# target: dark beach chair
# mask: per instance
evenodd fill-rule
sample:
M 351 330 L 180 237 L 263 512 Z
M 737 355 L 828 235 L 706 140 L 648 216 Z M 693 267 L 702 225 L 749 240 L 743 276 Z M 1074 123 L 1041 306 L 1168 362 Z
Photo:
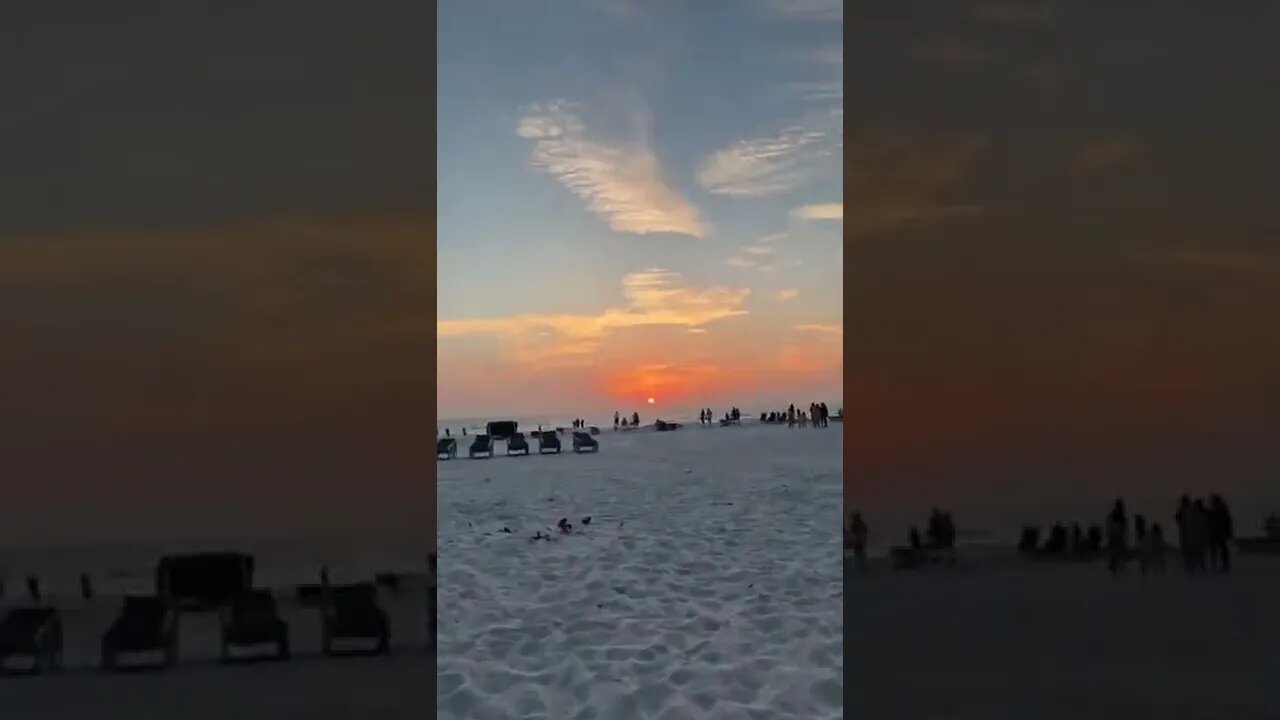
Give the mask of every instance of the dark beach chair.
M 655 424 L 656 430 L 660 432 L 674 431 L 680 428 L 681 424 L 674 422 L 669 422 L 658 420 Z
M 591 452 L 593 453 L 598 451 L 598 442 L 587 433 L 578 431 L 573 434 L 573 451 L 576 453 Z
M 591 435 L 595 436 L 600 434 L 601 430 L 598 426 L 590 426 L 588 429 Z
M 517 432 L 508 438 L 507 451 L 508 456 L 517 454 L 528 455 L 530 451 L 526 437 L 523 432 Z
M 340 639 L 363 639 L 376 641 L 373 651 L 377 654 L 384 654 L 389 651 L 390 635 L 388 616 L 378 604 L 376 586 L 370 583 L 332 587 L 326 595 L 323 605 L 322 648 L 325 655 L 334 655 L 333 641 Z
M 177 610 L 209 611 L 222 608 L 237 596 L 252 589 L 255 560 L 251 555 L 238 552 L 225 551 L 200 553 L 168 555 L 161 558 L 156 569 L 156 595 L 167 598 Z
M 553 452 L 557 454 L 561 453 L 561 444 L 558 436 L 555 432 L 549 431 L 544 431 L 538 436 L 539 454 L 549 453 Z
M 492 457 L 493 451 L 493 441 L 490 435 L 486 434 L 477 434 L 469 449 L 469 458 L 475 459 L 479 454 L 488 457 Z
M 222 658 L 224 662 L 231 660 L 230 650 L 234 646 L 248 646 L 275 645 L 278 659 L 288 659 L 290 655 L 289 630 L 287 624 L 279 615 L 275 599 L 270 590 L 253 590 L 234 599 L 222 614 L 221 623 Z
M 38 674 L 46 670 L 60 670 L 63 653 L 63 627 L 59 611 L 54 607 L 41 606 L 10 609 L 0 620 L 0 671 L 11 657 L 25 657 L 31 660 L 30 672 Z
M 437 440 L 437 457 L 442 460 L 455 459 L 458 451 L 456 438 L 449 437 L 447 438 L 441 438 Z
M 125 598 L 121 614 L 110 627 L 103 638 L 101 651 L 103 668 L 109 670 L 117 669 L 120 654 L 161 652 L 164 666 L 176 665 L 178 652 L 177 612 L 170 603 L 158 596 L 131 596 Z

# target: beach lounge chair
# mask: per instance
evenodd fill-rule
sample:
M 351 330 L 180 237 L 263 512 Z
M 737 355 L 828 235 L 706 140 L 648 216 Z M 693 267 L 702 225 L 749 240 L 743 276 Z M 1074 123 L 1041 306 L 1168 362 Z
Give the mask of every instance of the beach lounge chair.
M 335 655 L 333 644 L 336 639 L 364 639 L 377 641 L 372 651 L 376 654 L 384 654 L 389 651 L 390 633 L 388 617 L 385 611 L 378 606 L 376 586 L 370 582 L 351 585 L 332 587 L 326 595 L 322 608 L 322 649 L 325 655 Z
M 487 424 L 486 429 L 487 433 L 495 440 L 506 440 L 514 435 L 518 432 L 518 423 L 514 421 L 492 421 Z
M 120 654 L 161 652 L 163 666 L 171 666 L 177 663 L 178 647 L 178 632 L 177 613 L 174 607 L 162 597 L 152 596 L 130 596 L 125 598 L 121 614 L 108 629 L 102 640 L 101 657 L 104 669 L 113 670 L 117 668 Z
M 555 432 L 549 431 L 544 431 L 538 436 L 539 454 L 552 453 L 560 454 L 561 450 L 561 444 L 558 436 Z
M 278 659 L 288 659 L 290 655 L 289 632 L 288 626 L 279 616 L 275 599 L 270 590 L 253 590 L 234 599 L 221 615 L 222 658 L 224 662 L 232 660 L 231 647 L 237 646 L 275 645 Z
M 588 434 L 584 432 L 575 432 L 573 435 L 573 449 L 574 453 L 593 452 L 598 452 L 598 442 Z
M 657 420 L 655 424 L 656 431 L 663 432 L 678 430 L 681 426 L 679 423 L 662 421 L 663 420 Z
M 56 670 L 60 668 L 63 654 L 63 629 L 61 616 L 56 608 L 45 606 L 10 609 L 0 620 L 0 671 L 4 670 L 8 660 L 14 656 L 31 658 L 30 672 L 38 674 L 46 670 Z
M 530 451 L 526 436 L 521 432 L 517 432 L 508 438 L 507 451 L 508 456 L 517 454 L 528 455 Z
M 177 609 L 212 610 L 222 607 L 236 597 L 252 588 L 255 562 L 253 556 L 236 552 L 214 552 L 163 556 L 157 566 L 156 575 L 156 594 L 169 599 Z
M 469 458 L 473 459 L 480 455 L 487 457 L 492 457 L 493 453 L 493 441 L 490 435 L 486 434 L 478 434 L 475 437 L 469 449 Z
M 458 450 L 457 439 L 450 437 L 445 438 L 441 438 L 437 440 L 437 458 L 443 460 L 456 459 Z

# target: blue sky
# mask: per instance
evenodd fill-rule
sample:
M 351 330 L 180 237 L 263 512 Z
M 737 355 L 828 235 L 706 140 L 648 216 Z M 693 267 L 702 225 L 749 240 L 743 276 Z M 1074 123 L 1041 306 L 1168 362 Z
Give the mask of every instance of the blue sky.
M 438 31 L 438 300 L 441 413 L 573 409 L 554 406 L 558 383 L 611 360 L 658 383 L 714 367 L 756 386 L 782 362 L 804 389 L 838 395 L 840 386 L 842 69 L 841 4 L 821 1 L 627 2 L 620 0 L 567 0 L 553 3 L 447 0 L 440 5 Z M 483 374 L 512 373 L 549 389 L 515 401 L 529 407 L 495 407 Z M 643 392 L 596 369 L 584 404 L 604 408 Z M 756 344 L 826 348 L 797 358 L 749 351 Z M 670 385 L 690 402 L 703 403 L 681 381 Z M 742 393 L 730 383 L 719 392 Z

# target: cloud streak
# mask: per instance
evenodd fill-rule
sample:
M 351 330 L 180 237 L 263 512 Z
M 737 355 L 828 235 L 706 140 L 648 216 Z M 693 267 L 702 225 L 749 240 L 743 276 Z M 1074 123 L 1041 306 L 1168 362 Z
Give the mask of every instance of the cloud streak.
M 664 326 L 696 330 L 713 322 L 748 313 L 741 307 L 750 293 L 750 289 L 715 286 L 699 289 L 688 286 L 679 273 L 656 268 L 626 275 L 622 280 L 623 306 L 592 315 L 560 314 L 527 314 L 496 318 L 441 320 L 437 322 L 437 338 L 446 339 L 475 335 L 493 336 L 505 340 L 515 355 L 524 361 L 545 361 L 593 355 L 605 338 L 618 330 L 646 326 Z
M 729 147 L 716 152 L 703 162 L 698 174 L 698 180 L 702 187 L 713 194 L 741 198 L 763 197 L 788 192 L 808 180 L 814 162 L 833 155 L 828 143 L 828 134 L 822 131 L 795 125 L 771 136 L 738 141 Z
M 835 202 L 804 205 L 791 210 L 792 217 L 803 220 L 843 220 L 844 210 L 842 202 Z
M 641 143 L 628 147 L 603 143 L 589 138 L 585 124 L 568 103 L 560 100 L 532 107 L 530 113 L 520 120 L 516 133 L 533 142 L 531 165 L 537 169 L 550 175 L 586 203 L 589 210 L 604 219 L 614 231 L 638 234 L 669 233 L 705 238 L 709 231 L 697 208 L 663 180 L 659 160 L 647 144 Z

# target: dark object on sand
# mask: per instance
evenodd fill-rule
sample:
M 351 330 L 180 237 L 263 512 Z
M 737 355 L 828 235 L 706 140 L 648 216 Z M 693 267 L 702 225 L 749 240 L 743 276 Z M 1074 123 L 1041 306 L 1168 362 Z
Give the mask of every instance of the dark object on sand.
M 44 606 L 10 609 L 0 620 L 0 668 L 10 657 L 17 656 L 31 658 L 30 672 L 38 674 L 47 670 L 60 670 L 63 653 L 63 628 L 60 613 L 56 608 Z
M 455 459 L 457 456 L 458 448 L 457 439 L 449 437 L 437 439 L 437 449 L 436 453 L 438 458 L 442 460 Z
M 668 422 L 661 420 L 657 420 L 655 424 L 656 430 L 660 432 L 673 431 L 678 429 L 682 426 L 678 423 L 672 422 Z
M 588 430 L 590 434 L 594 436 L 599 435 L 601 431 L 598 426 L 589 426 Z
M 592 452 L 597 452 L 599 448 L 598 443 L 595 439 L 585 432 L 578 431 L 573 434 L 573 450 L 575 453 Z
M 515 435 L 518 431 L 518 423 L 515 421 L 492 421 L 487 424 L 487 433 L 496 440 L 505 440 Z
M 557 454 L 561 453 L 561 443 L 556 433 L 551 431 L 544 431 L 538 436 L 539 454 L 553 452 Z
M 1039 547 L 1040 528 L 1036 526 L 1027 526 L 1023 528 L 1018 545 L 1018 550 L 1023 553 L 1035 553 Z
M 295 597 L 300 605 L 309 606 L 317 606 L 321 604 L 323 598 L 324 588 L 324 584 L 313 584 L 309 583 L 297 585 L 295 591 Z
M 392 572 L 380 572 L 375 574 L 375 584 L 388 590 L 393 594 L 398 592 L 401 578 L 400 574 Z
M 588 517 L 583 518 L 581 522 L 584 525 L 589 525 L 591 521 L 592 517 L 590 516 L 586 516 Z
M 385 654 L 389 651 L 390 633 L 388 617 L 384 610 L 378 606 L 376 586 L 372 582 L 332 587 L 326 594 L 322 608 L 322 649 L 325 655 L 335 655 L 333 641 L 340 639 L 375 639 L 374 654 Z
M 480 455 L 487 457 L 492 457 L 493 453 L 493 441 L 491 436 L 487 434 L 476 434 L 469 450 L 469 458 L 473 459 Z
M 160 651 L 164 667 L 170 667 L 176 664 L 178 655 L 178 626 L 176 609 L 162 597 L 152 596 L 130 596 L 125 598 L 121 614 L 113 623 L 103 637 L 101 649 L 102 667 L 107 670 L 117 669 L 120 654 L 128 654 Z
M 568 522 L 567 518 L 561 518 L 557 524 L 559 530 L 564 533 L 570 533 L 572 530 L 572 525 Z
M 232 646 L 275 645 L 278 659 L 288 659 L 290 655 L 289 632 L 288 626 L 279 615 L 275 600 L 270 590 L 257 589 L 244 594 L 234 599 L 221 618 L 222 660 L 226 662 L 231 660 L 230 650 Z
M 252 588 L 255 562 L 252 556 L 236 551 L 163 556 L 156 569 L 156 594 L 171 599 L 178 609 L 212 610 L 222 606 L 232 599 Z
M 529 455 L 530 449 L 526 437 L 522 432 L 516 432 L 508 438 L 507 451 L 508 456 L 518 454 Z

